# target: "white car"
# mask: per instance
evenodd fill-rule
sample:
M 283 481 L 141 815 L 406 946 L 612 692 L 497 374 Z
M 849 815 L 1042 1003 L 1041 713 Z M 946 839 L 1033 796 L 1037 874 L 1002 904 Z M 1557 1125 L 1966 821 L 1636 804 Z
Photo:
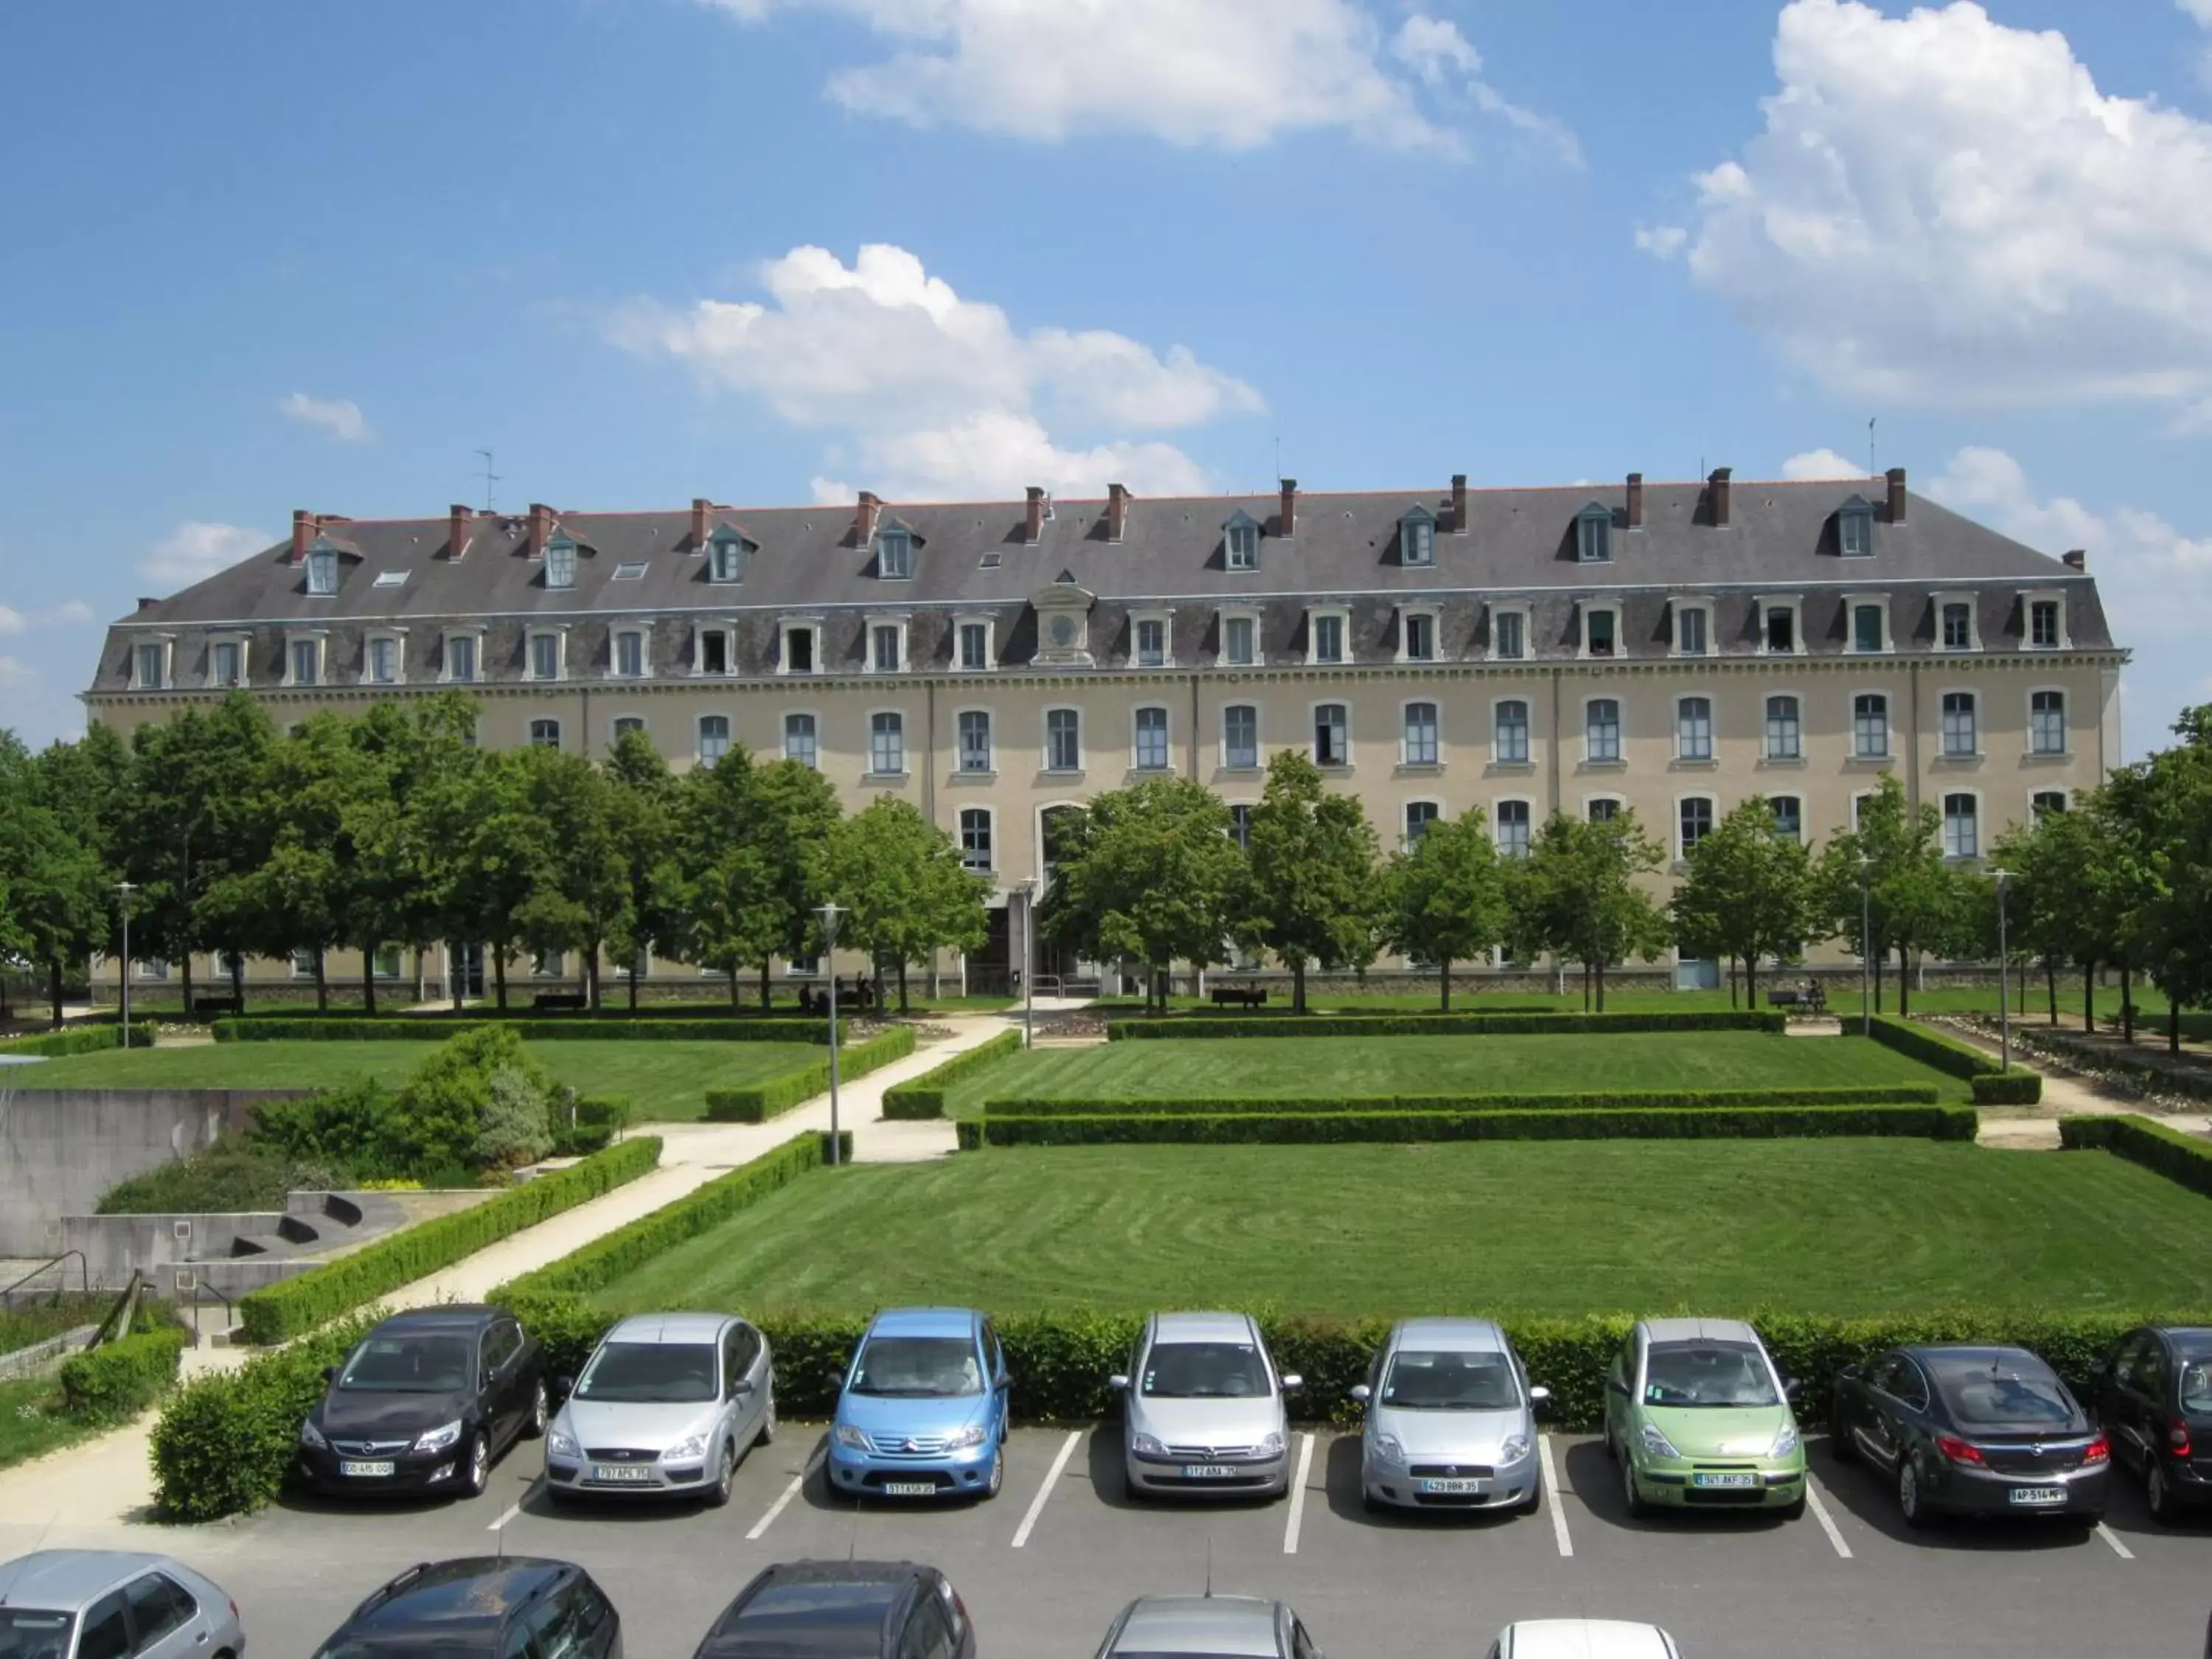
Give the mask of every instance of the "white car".
M 1123 1395 L 1125 1407 L 1125 1466 L 1127 1493 L 1133 1498 L 1166 1492 L 1284 1497 L 1289 1490 L 1288 1433 L 1283 1396 L 1302 1386 L 1298 1376 L 1279 1374 L 1255 1321 L 1243 1313 L 1179 1312 L 1152 1315 L 1133 1348 L 1130 1371 L 1109 1378 L 1109 1385 Z
M 1505 1627 L 1487 1651 L 1486 1659 L 1680 1659 L 1680 1650 L 1669 1633 L 1655 1626 L 1622 1621 L 1569 1619 L 1524 1621 Z
M 773 1440 L 776 1425 L 772 1358 L 763 1335 L 744 1320 L 715 1313 L 635 1315 L 618 1322 L 601 1340 L 551 1422 L 545 1440 L 546 1492 L 556 1501 L 586 1496 L 690 1496 L 715 1507 L 727 1503 L 735 1466 L 752 1445 Z

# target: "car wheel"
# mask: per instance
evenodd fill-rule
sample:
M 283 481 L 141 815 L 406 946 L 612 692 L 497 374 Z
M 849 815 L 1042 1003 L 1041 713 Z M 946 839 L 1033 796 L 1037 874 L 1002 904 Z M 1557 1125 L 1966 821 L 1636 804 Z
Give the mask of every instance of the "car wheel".
M 1917 1468 L 1908 1455 L 1900 1462 L 1897 1480 L 1897 1495 L 1901 1516 L 1910 1528 L 1924 1528 L 1933 1524 L 1935 1518 L 1922 1492 Z
M 1365 1514 L 1373 1515 L 1381 1513 L 1384 1506 L 1375 1496 L 1372 1491 L 1363 1483 L 1360 1496 L 1361 1508 Z
M 2162 1459 L 2152 1457 L 2146 1477 L 2146 1498 L 2152 1517 L 2161 1524 L 2174 1525 L 2182 1518 L 2183 1505 L 2174 1495 Z
M 1784 1520 L 1794 1521 L 1802 1519 L 1806 1510 L 1808 1498 L 1802 1493 L 1796 1498 L 1781 1507 L 1779 1512 Z
M 523 1437 L 536 1439 L 542 1437 L 547 1428 L 550 1414 L 550 1403 L 546 1387 L 542 1379 L 536 1386 L 531 1413 L 523 1431 Z
M 1516 1512 L 1523 1515 L 1533 1515 L 1540 1512 L 1543 1504 L 1543 1488 L 1540 1481 L 1532 1488 L 1528 1497 L 1515 1507 Z
M 1829 1442 L 1832 1456 L 1838 1464 L 1858 1462 L 1858 1453 L 1846 1425 L 1839 1394 L 1832 1401 L 1830 1417 L 1831 1426 Z
M 765 1446 L 774 1443 L 777 1431 L 777 1416 L 775 1398 L 772 1388 L 769 1394 L 763 1414 L 757 1432 L 755 1444 Z
M 481 1496 L 487 1489 L 491 1459 L 489 1437 L 483 1432 L 478 1431 L 469 1440 L 467 1456 L 463 1473 L 463 1480 L 466 1495 L 471 1498 Z
M 1628 1513 L 1632 1518 L 1643 1518 L 1651 1514 L 1653 1507 L 1643 1496 L 1638 1482 L 1632 1457 L 1625 1449 L 1620 1449 L 1617 1454 L 1622 1474 L 1624 1495 Z
M 1004 1485 L 1006 1457 L 1003 1449 L 998 1449 L 994 1454 L 983 1497 L 988 1499 L 998 1497 Z
M 736 1464 L 734 1448 L 726 1440 L 722 1445 L 718 1462 L 715 1479 L 706 1490 L 703 1501 L 708 1508 L 720 1508 L 726 1506 L 731 1498 Z

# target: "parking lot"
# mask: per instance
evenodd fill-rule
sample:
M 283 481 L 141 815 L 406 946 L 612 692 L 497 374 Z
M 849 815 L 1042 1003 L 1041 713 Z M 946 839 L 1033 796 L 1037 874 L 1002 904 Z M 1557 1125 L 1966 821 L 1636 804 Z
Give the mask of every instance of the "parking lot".
M 1305 1475 L 1289 1503 L 1128 1505 L 1121 1493 L 1118 1425 L 1015 1433 L 1003 1498 L 992 1504 L 854 1509 L 822 1494 L 819 1429 L 788 1424 L 780 1442 L 750 1455 L 727 1509 L 550 1505 L 538 1486 L 538 1448 L 526 1443 L 499 1466 L 485 1498 L 463 1504 L 347 1506 L 301 1499 L 233 1525 L 45 1540 L 164 1549 L 208 1571 L 239 1598 L 258 1654 L 305 1659 L 362 1594 L 412 1561 L 497 1550 L 574 1559 L 598 1574 L 622 1608 L 632 1656 L 684 1659 L 727 1598 L 759 1566 L 775 1559 L 852 1556 L 924 1559 L 946 1570 L 975 1613 L 983 1655 L 1088 1656 L 1121 1603 L 1152 1591 L 1215 1589 L 1285 1596 L 1296 1605 L 1334 1659 L 1479 1653 L 1498 1626 L 1515 1619 L 1567 1614 L 1650 1620 L 1673 1630 L 1690 1659 L 1858 1659 L 1866 1654 L 2197 1656 L 2212 1593 L 2212 1524 L 2179 1531 L 2153 1526 L 2132 1484 L 2118 1486 L 2110 1525 L 2098 1533 L 1957 1523 L 1926 1535 L 1907 1533 L 1887 1492 L 1862 1468 L 1839 1468 L 1814 1443 L 1814 1505 L 1800 1522 L 1719 1514 L 1632 1522 L 1601 1444 L 1588 1437 L 1547 1436 L 1556 1494 L 1537 1515 L 1368 1516 L 1358 1504 L 1357 1437 L 1299 1435 L 1295 1449 Z M 38 1546 L 32 1529 L 0 1521 L 0 1545 L 10 1555 Z

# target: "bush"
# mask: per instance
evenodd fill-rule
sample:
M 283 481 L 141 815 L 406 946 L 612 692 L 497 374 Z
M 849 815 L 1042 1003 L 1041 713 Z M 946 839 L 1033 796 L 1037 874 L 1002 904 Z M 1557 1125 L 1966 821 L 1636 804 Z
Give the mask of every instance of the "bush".
M 2043 1079 L 2040 1073 L 2029 1070 L 2016 1068 L 2009 1073 L 2001 1072 L 1978 1075 L 1971 1079 L 1972 1098 L 1976 1105 L 2033 1105 L 2041 1102 Z
M 239 1308 L 246 1341 L 264 1345 L 287 1341 L 389 1291 L 447 1267 L 498 1241 L 646 1174 L 657 1165 L 662 1142 L 656 1137 L 640 1137 L 528 1182 L 468 1209 L 422 1222 L 355 1252 L 241 1298 Z
M 1110 1022 L 1106 1028 L 1109 1040 L 1235 1038 L 1261 1036 L 1354 1036 L 1461 1035 L 1591 1035 L 1605 1033 L 1735 1030 L 1783 1033 L 1788 1023 L 1784 1013 L 1752 1011 L 1585 1014 L 1422 1014 L 1174 1018 Z
M 631 1041 L 759 1041 L 827 1043 L 827 1020 L 789 1018 L 659 1018 L 478 1017 L 314 1018 L 290 1015 L 228 1017 L 214 1022 L 212 1030 L 217 1042 L 296 1040 L 356 1041 L 441 1040 L 463 1033 L 497 1028 L 528 1041 L 605 1040 Z
M 248 1142 L 258 1148 L 298 1160 L 349 1168 L 356 1178 L 389 1178 L 410 1174 L 399 1150 L 407 1138 L 392 1122 L 399 1109 L 393 1093 L 372 1079 L 362 1078 L 338 1082 L 299 1097 L 258 1102 L 251 1108 Z
M 1970 1107 L 1893 1106 L 1608 1110 L 1371 1111 L 1204 1115 L 1173 1113 L 1092 1116 L 1018 1115 L 1021 1103 L 995 1103 L 988 1116 L 957 1124 L 959 1147 L 965 1151 L 990 1146 L 1119 1144 L 1300 1144 L 1510 1139 L 1788 1138 L 1838 1136 L 1916 1136 L 1942 1139 L 1972 1139 L 1978 1119 Z
M 1898 1017 L 1874 1015 L 1868 1028 L 1872 1039 L 1936 1070 L 1971 1083 L 1976 1104 L 2034 1104 L 2041 1099 L 2041 1074 L 2019 1068 L 2008 1073 L 2000 1062 L 1972 1046 L 1926 1026 Z
M 0 1040 L 0 1052 L 54 1058 L 106 1051 L 122 1046 L 123 1027 L 118 1024 L 84 1024 L 64 1030 Z M 131 1047 L 153 1047 L 158 1029 L 152 1021 L 133 1021 L 131 1029 Z
M 743 1088 L 705 1091 L 705 1118 L 708 1121 L 762 1123 L 828 1090 L 830 1075 L 827 1058 L 794 1071 Z M 849 1081 L 913 1053 L 915 1037 L 911 1027 L 899 1026 L 867 1041 L 840 1050 L 840 1081 Z
M 946 1115 L 946 1092 L 952 1083 L 1023 1049 L 1022 1033 L 1011 1030 L 945 1061 L 915 1079 L 887 1090 L 883 1097 L 883 1117 L 899 1120 L 939 1119 Z
M 503 1066 L 489 1077 L 488 1092 L 471 1150 L 474 1159 L 483 1168 L 508 1170 L 537 1162 L 552 1150 L 554 1140 L 550 1124 L 547 1091 L 522 1071 Z
M 410 1169 L 453 1162 L 487 1164 L 478 1142 L 494 1105 L 495 1080 L 502 1072 L 516 1075 L 501 1109 L 507 1135 L 527 1135 L 534 1126 L 538 1146 L 547 1145 L 545 1105 L 553 1085 L 544 1066 L 526 1050 L 521 1038 L 510 1026 L 484 1025 L 464 1031 L 439 1044 L 398 1090 L 395 1111 L 384 1121 L 389 1155 Z
M 1777 1107 L 1937 1104 L 1941 1093 L 1933 1084 L 1777 1089 L 1387 1097 L 1266 1097 L 1198 1098 L 1000 1097 L 988 1103 L 988 1115 L 1054 1116 L 1258 1115 L 1436 1113 L 1468 1114 L 1513 1110 L 1561 1111 L 1738 1109 Z
M 2070 1115 L 2059 1121 L 2062 1146 L 2069 1150 L 2100 1149 L 2138 1164 L 2206 1196 L 2212 1196 L 2212 1145 L 2140 1115 Z
M 346 1189 L 353 1179 L 343 1165 L 314 1158 L 297 1157 L 280 1150 L 234 1142 L 224 1142 L 119 1182 L 102 1195 L 96 1208 L 99 1214 L 228 1214 L 283 1210 L 292 1191 Z
M 182 1351 L 191 1341 L 189 1332 L 169 1325 L 125 1337 L 65 1360 L 58 1375 L 64 1413 L 82 1423 L 103 1425 L 124 1422 L 143 1411 L 175 1382 Z
M 605 1148 L 629 1124 L 632 1110 L 629 1096 L 578 1098 L 573 1090 L 563 1090 L 553 1109 L 553 1154 L 562 1157 L 582 1156 Z

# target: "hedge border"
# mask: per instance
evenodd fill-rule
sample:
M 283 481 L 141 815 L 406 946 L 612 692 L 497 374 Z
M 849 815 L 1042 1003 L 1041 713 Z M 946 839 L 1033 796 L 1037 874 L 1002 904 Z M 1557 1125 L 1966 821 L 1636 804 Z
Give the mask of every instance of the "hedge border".
M 125 1337 L 69 1358 L 61 1366 L 58 1378 L 64 1413 L 76 1421 L 94 1425 L 125 1422 L 148 1407 L 177 1382 L 182 1351 L 191 1343 L 191 1334 L 179 1327 L 166 1326 Z
M 946 1116 L 948 1086 L 961 1079 L 1024 1049 L 1022 1032 L 1010 1030 L 943 1062 L 918 1077 L 884 1091 L 881 1113 L 886 1120 L 935 1120 Z
M 1972 1141 L 1978 1128 L 1978 1114 L 1964 1106 L 1866 1106 L 1682 1110 L 1405 1112 L 1029 1116 L 994 1113 L 956 1125 L 959 1148 L 1147 1144 L 1322 1144 L 1510 1139 L 1735 1139 L 1890 1136 Z
M 1586 1014 L 1401 1014 L 1249 1017 L 1170 1017 L 1164 1019 L 1109 1021 L 1108 1039 L 1224 1039 L 1263 1036 L 1490 1035 L 1589 1035 L 1608 1033 L 1741 1030 L 1780 1034 L 1787 1029 L 1787 1016 L 1780 1012 L 1753 1011 Z
M 1935 1085 L 1821 1085 L 1800 1088 L 1700 1091 L 1546 1092 L 1519 1094 L 1354 1097 L 996 1097 L 986 1103 L 984 1115 L 1062 1116 L 1261 1115 L 1434 1113 L 1459 1114 L 1532 1110 L 1569 1111 L 1736 1109 L 1791 1107 L 1827 1108 L 1878 1105 L 1936 1105 L 1942 1094 Z
M 495 1243 L 645 1175 L 657 1166 L 662 1144 L 657 1136 L 629 1139 L 565 1169 L 546 1174 L 469 1209 L 425 1220 L 343 1257 L 243 1297 L 238 1304 L 246 1341 L 264 1346 L 287 1341 L 363 1306 L 389 1291 L 451 1265 Z
M 793 1071 L 737 1089 L 705 1091 L 705 1121 L 760 1124 L 790 1110 L 829 1089 L 830 1064 L 826 1057 Z M 916 1047 L 914 1029 L 899 1025 L 863 1042 L 839 1048 L 841 1081 L 856 1079 L 912 1054 Z
M 501 1018 L 304 1018 L 258 1015 L 223 1017 L 212 1024 L 216 1042 L 290 1041 L 440 1041 L 465 1032 L 495 1026 L 512 1030 L 526 1041 L 763 1041 L 807 1042 L 827 1047 L 827 1020 L 763 1017 L 750 1020 L 701 1018 L 625 1019 L 506 1017 Z M 849 1022 L 841 1021 L 841 1034 L 849 1033 Z
M 124 1027 L 118 1024 L 102 1024 L 0 1040 L 0 1052 L 58 1058 L 121 1048 Z M 132 1047 L 154 1047 L 157 1034 L 157 1024 L 151 1021 L 133 1021 L 130 1027 Z
M 2100 1149 L 2139 1164 L 2202 1194 L 2212 1198 L 2212 1146 L 2140 1115 L 2069 1115 L 2058 1121 L 2062 1147 L 2069 1150 Z
M 1867 1031 L 1871 1039 L 1925 1066 L 1969 1083 L 1976 1105 L 2039 1104 L 2041 1098 L 2042 1074 L 2018 1066 L 2008 1072 L 2002 1064 L 1970 1045 L 1930 1028 L 1897 1016 L 1873 1015 L 1868 1022 Z

